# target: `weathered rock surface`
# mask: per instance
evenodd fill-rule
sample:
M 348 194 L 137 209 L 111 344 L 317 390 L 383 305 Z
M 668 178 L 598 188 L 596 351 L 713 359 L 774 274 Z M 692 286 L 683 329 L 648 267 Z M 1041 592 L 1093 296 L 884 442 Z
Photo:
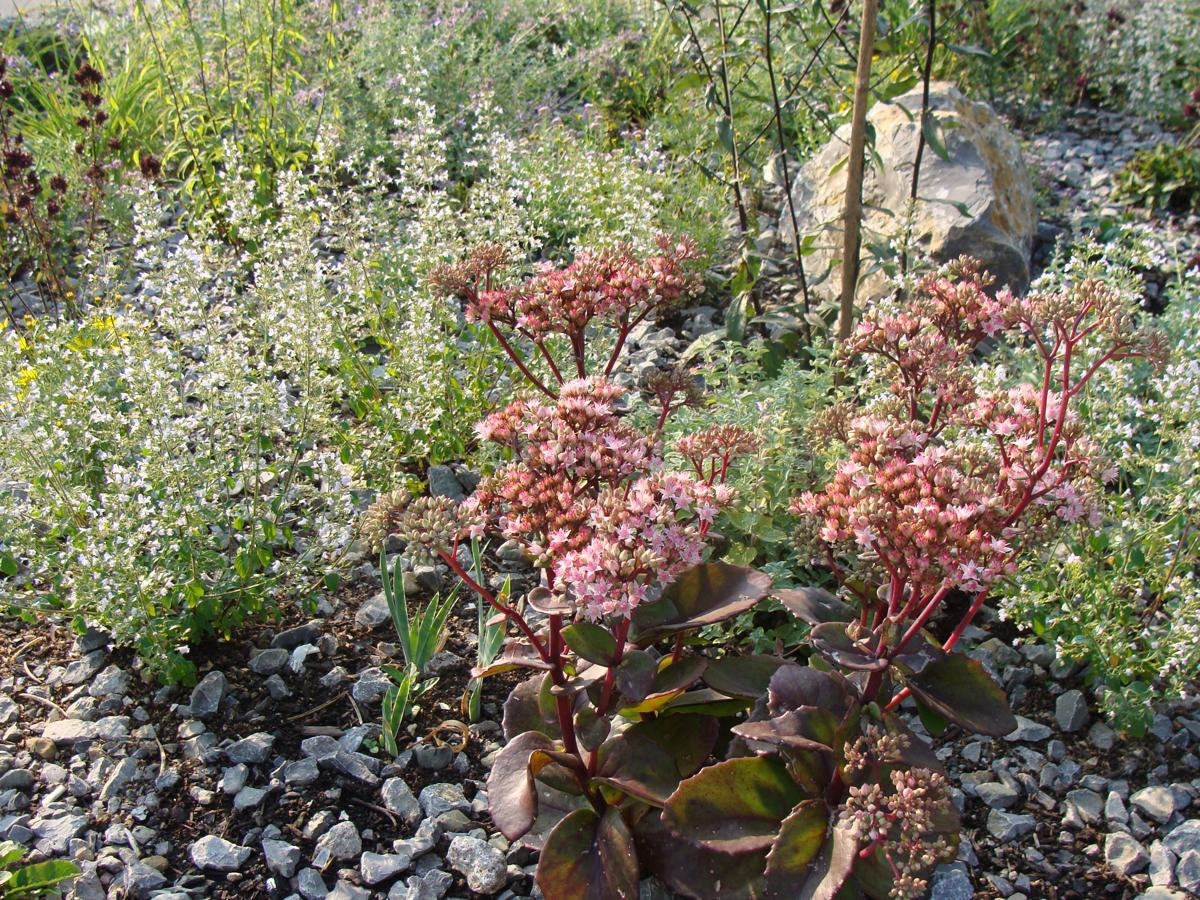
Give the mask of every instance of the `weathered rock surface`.
M 1034 190 L 1016 139 L 987 104 L 970 101 L 948 83 L 931 85 L 930 115 L 938 124 L 948 158 L 943 160 L 927 141 L 923 155 L 912 232 L 916 253 L 944 261 L 966 254 L 979 258 L 1000 283 L 1022 291 L 1030 280 L 1030 256 L 1037 220 Z M 921 125 L 921 92 L 918 88 L 887 104 L 877 104 L 867 113 L 883 168 L 868 167 L 864 184 L 864 252 L 859 298 L 877 296 L 885 291 L 885 280 L 866 248 L 870 237 L 902 234 Z M 799 173 L 792 186 L 801 235 L 817 237 L 812 253 L 804 258 L 810 285 L 830 270 L 832 275 L 814 288 L 818 296 L 829 299 L 838 291 L 837 269 L 842 255 L 842 218 L 847 166 L 837 164 L 844 160 L 850 131 L 846 125 Z M 789 243 L 793 232 L 789 213 L 784 212 L 779 230 Z

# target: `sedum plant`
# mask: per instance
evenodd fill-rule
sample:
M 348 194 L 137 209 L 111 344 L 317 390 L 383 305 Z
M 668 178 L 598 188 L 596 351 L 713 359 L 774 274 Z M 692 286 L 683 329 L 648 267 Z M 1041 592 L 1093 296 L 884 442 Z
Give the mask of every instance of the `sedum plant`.
M 657 426 L 638 432 L 617 411 L 622 392 L 590 371 L 588 327 L 608 323 L 617 334 L 595 365 L 610 373 L 629 323 L 687 295 L 686 245 L 664 245 L 660 258 L 584 257 L 564 270 L 542 270 L 514 289 L 496 286 L 500 257 L 488 248 L 439 276 L 495 334 L 536 392 L 483 421 L 478 435 L 507 449 L 509 458 L 458 510 L 446 499 L 420 498 L 378 505 L 368 521 L 374 539 L 393 533 L 446 561 L 516 632 L 491 671 L 520 666 L 535 670 L 504 705 L 505 745 L 487 782 L 493 821 L 510 840 L 532 833 L 542 842 L 537 881 L 549 900 L 636 896 L 642 870 L 654 871 L 676 891 L 692 897 L 919 897 L 934 864 L 953 855 L 959 827 L 936 756 L 901 718 L 899 707 L 911 696 L 931 731 L 950 724 L 998 736 L 1016 727 L 1005 696 L 979 663 L 953 651 L 967 625 L 1020 557 L 1072 522 L 1087 521 L 1109 466 L 1071 411 L 1075 399 L 1096 371 L 1113 360 L 1159 351 L 1132 328 L 1118 294 L 1091 280 L 1055 294 L 990 296 L 987 278 L 965 260 L 920 280 L 905 303 L 883 303 L 840 350 L 841 361 L 861 360 L 855 407 L 835 405 L 823 433 L 847 449 L 824 488 L 801 495 L 792 506 L 809 531 L 805 546 L 842 584 L 842 598 L 816 588 L 775 592 L 782 604 L 811 627 L 808 666 L 770 656 L 713 656 L 686 635 L 749 609 L 770 592 L 769 577 L 750 569 L 702 560 L 703 545 L 719 509 L 733 501 L 725 481 L 733 457 L 755 449 L 747 430 L 720 425 L 683 436 L 675 450 L 689 472 L 665 469 L 660 443 L 663 423 L 690 398 L 688 380 L 669 372 L 647 384 Z M 460 536 L 489 532 L 519 541 L 542 572 L 541 583 L 518 604 L 491 595 L 457 560 Z M 1038 363 L 1038 379 L 1026 383 L 978 360 L 982 340 L 1013 333 Z M 963 595 L 966 608 L 943 642 L 926 629 L 951 597 Z

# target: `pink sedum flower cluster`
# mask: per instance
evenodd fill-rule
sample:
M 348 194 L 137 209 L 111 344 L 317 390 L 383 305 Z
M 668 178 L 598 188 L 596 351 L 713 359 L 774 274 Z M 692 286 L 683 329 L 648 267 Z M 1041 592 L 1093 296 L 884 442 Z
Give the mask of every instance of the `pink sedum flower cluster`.
M 865 399 L 865 411 L 855 416 L 842 407 L 833 431 L 851 449 L 823 491 L 806 493 L 793 501 L 793 511 L 808 522 L 829 563 L 839 572 L 848 564 L 883 584 L 890 620 L 925 619 L 950 589 L 959 589 L 980 597 L 1000 578 L 1012 573 L 1020 550 L 1041 542 L 1056 525 L 1095 520 L 1097 490 L 1114 471 L 1077 425 L 1070 404 L 1096 368 L 1109 360 L 1136 355 L 1156 356 L 1156 343 L 1136 332 L 1116 295 L 1089 281 L 1062 293 L 1016 298 L 1006 292 L 987 294 L 988 281 L 971 262 L 959 262 L 921 280 L 903 305 L 886 305 L 866 319 L 841 352 L 862 359 L 878 393 Z M 977 353 L 984 338 L 1013 334 L 1041 359 L 1041 382 L 997 386 L 981 379 Z
M 485 479 L 468 503 L 488 527 L 523 544 L 538 565 L 546 569 L 548 584 L 560 595 L 574 602 L 583 616 L 594 620 L 608 615 L 628 616 L 634 608 L 687 568 L 700 562 L 707 532 L 720 508 L 732 501 L 732 490 L 716 477 L 665 472 L 659 444 L 623 422 L 615 408 L 624 391 L 604 379 L 580 379 L 563 384 L 556 403 L 520 400 L 487 418 L 479 427 L 480 438 L 501 444 L 513 452 L 515 459 Z M 728 437 L 739 447 L 747 445 L 741 431 Z

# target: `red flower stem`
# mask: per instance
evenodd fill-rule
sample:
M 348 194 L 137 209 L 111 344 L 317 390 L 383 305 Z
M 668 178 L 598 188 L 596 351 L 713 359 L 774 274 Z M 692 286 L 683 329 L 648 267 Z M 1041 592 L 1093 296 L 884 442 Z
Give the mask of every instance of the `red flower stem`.
M 492 321 L 488 321 L 488 327 L 501 345 L 505 352 L 531 384 L 551 399 L 557 399 L 557 395 L 549 389 L 537 376 L 532 373 L 501 331 Z
M 533 630 L 518 611 L 497 601 L 493 594 L 472 578 L 462 567 L 454 556 L 445 552 L 440 552 L 439 555 L 459 578 L 472 590 L 515 625 L 525 636 L 543 661 L 549 663 L 553 662 L 546 649 Z
M 564 673 L 563 642 L 561 634 L 563 616 L 552 613 L 549 617 L 549 654 L 552 667 L 549 673 L 556 687 L 563 689 L 555 692 L 556 714 L 565 750 L 580 759 L 581 763 L 586 761 L 580 751 L 575 734 L 573 718 L 572 697 L 566 690 L 567 680 Z
M 906 647 L 910 640 L 917 636 L 936 611 L 951 590 L 951 585 L 945 583 L 938 591 L 929 598 L 920 614 L 905 633 L 896 648 Z

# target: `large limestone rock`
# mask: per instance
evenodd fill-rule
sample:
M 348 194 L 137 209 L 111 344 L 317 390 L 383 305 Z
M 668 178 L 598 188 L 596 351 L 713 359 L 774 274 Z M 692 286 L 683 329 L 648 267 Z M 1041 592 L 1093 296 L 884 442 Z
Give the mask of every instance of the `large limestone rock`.
M 930 256 L 941 262 L 966 254 L 980 258 L 999 283 L 1020 292 L 1028 286 L 1030 250 L 1037 220 L 1033 186 L 1023 163 L 1017 141 L 987 104 L 970 101 L 948 83 L 931 84 L 930 108 L 939 125 L 949 159 L 942 159 L 927 142 L 922 161 L 914 219 L 912 256 Z M 878 103 L 869 111 L 868 120 L 874 130 L 874 159 L 869 153 L 863 193 L 864 209 L 863 257 L 858 295 L 861 301 L 887 292 L 886 277 L 870 246 L 902 235 L 920 129 L 921 92 L 919 88 L 888 103 Z M 814 251 L 804 259 L 811 282 L 826 276 L 814 289 L 818 297 L 831 298 L 838 294 L 842 251 L 842 225 L 849 126 L 844 126 L 816 157 L 803 166 L 792 187 L 801 233 L 816 236 Z M 790 246 L 791 222 L 785 206 L 780 231 Z

